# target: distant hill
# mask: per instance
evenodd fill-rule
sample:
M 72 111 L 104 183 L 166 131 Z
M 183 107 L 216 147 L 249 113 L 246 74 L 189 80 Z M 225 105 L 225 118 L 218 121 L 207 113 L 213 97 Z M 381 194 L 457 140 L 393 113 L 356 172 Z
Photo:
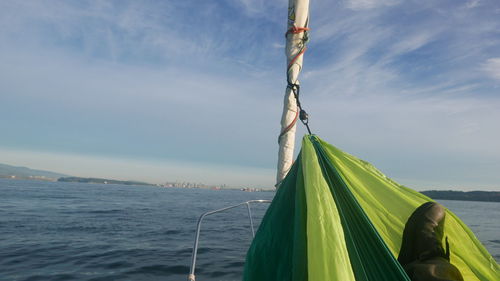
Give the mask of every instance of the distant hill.
M 473 201 L 496 202 L 500 202 L 500 192 L 494 191 L 471 191 L 467 192 L 461 191 L 452 191 L 450 190 L 446 191 L 434 190 L 425 191 L 420 192 L 436 200 L 442 199 L 443 200 L 450 200 Z
M 48 171 L 31 169 L 26 167 L 21 167 L 8 165 L 4 164 L 0 164 L 0 178 L 8 178 L 31 179 L 58 180 L 58 178 L 68 176 L 63 174 Z
M 60 182 L 73 182 L 86 183 L 107 184 L 111 184 L 132 185 L 147 185 L 149 186 L 154 184 L 135 181 L 125 181 L 108 179 L 96 178 L 92 178 L 72 177 L 62 177 L 57 180 Z

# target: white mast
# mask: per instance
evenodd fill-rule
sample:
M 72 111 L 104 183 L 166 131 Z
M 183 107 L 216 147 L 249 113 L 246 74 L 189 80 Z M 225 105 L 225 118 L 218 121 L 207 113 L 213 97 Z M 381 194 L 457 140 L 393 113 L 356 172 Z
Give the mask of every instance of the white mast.
M 288 86 L 286 90 L 283 110 L 281 122 L 281 132 L 279 138 L 279 152 L 278 159 L 277 180 L 276 187 L 282 181 L 290 169 L 293 162 L 293 157 L 295 141 L 296 123 L 299 117 L 299 111 L 294 91 L 297 90 L 299 84 L 298 77 L 302 68 L 303 60 L 303 54 L 306 50 L 306 46 L 309 20 L 309 0 L 289 0 L 288 17 L 288 27 L 286 35 L 287 76 Z

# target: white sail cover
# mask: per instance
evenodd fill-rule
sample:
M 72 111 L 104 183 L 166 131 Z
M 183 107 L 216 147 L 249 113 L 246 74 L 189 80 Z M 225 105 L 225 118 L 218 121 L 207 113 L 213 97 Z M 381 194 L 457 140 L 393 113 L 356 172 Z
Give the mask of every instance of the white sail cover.
M 288 19 L 288 27 L 286 35 L 287 76 L 287 80 L 289 84 L 299 84 L 298 77 L 302 68 L 303 60 L 303 54 L 306 49 L 307 33 L 309 21 L 308 19 L 309 11 L 309 0 L 289 0 Z M 289 85 L 286 90 L 283 111 L 281 121 L 281 133 L 279 139 L 279 152 L 278 159 L 277 180 L 276 187 L 281 182 L 288 172 L 293 162 L 293 157 L 295 141 L 296 126 L 296 122 L 298 118 L 299 112 L 293 90 Z

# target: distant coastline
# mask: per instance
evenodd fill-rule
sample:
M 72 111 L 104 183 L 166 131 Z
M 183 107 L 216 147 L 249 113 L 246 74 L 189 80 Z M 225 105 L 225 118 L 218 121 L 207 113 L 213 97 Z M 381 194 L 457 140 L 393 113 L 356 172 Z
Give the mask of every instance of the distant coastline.
M 13 166 L 5 164 L 0 164 L 0 178 L 19 180 L 36 180 L 64 182 L 72 182 L 96 184 L 116 184 L 142 186 L 154 186 L 166 188 L 197 188 L 217 190 L 226 190 L 230 189 L 254 192 L 267 191 L 273 191 L 273 189 L 257 188 L 248 187 L 246 188 L 230 188 L 225 185 L 209 185 L 201 183 L 175 182 L 167 182 L 163 184 L 153 184 L 144 182 L 128 180 L 118 180 L 98 178 L 93 178 L 75 177 L 49 171 L 30 169 L 32 168 Z M 500 202 L 500 191 L 466 191 L 443 190 L 428 190 L 426 191 L 421 191 L 421 193 L 435 200 L 450 200 L 469 201 L 492 202 Z
M 494 191 L 468 191 L 470 192 L 448 190 L 444 191 L 440 190 L 430 190 L 428 191 L 422 191 L 423 194 L 435 200 L 449 200 L 470 201 L 493 202 L 500 202 L 500 192 Z
M 76 182 L 80 183 L 101 184 L 111 184 L 130 185 L 151 186 L 156 186 L 153 184 L 136 181 L 130 181 L 114 180 L 110 179 L 94 178 L 71 177 L 70 177 L 62 177 L 57 180 L 59 182 Z
M 58 178 L 68 176 L 64 174 L 49 171 L 32 169 L 26 167 L 14 166 L 0 163 L 0 178 L 16 179 L 27 180 L 34 180 L 53 181 L 57 181 Z

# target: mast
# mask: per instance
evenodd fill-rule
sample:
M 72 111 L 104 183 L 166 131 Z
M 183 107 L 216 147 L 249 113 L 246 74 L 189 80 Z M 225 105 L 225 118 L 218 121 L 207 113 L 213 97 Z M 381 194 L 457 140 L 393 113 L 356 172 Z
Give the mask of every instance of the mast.
M 276 187 L 282 181 L 290 169 L 293 162 L 293 156 L 295 143 L 296 123 L 299 118 L 298 96 L 299 88 L 298 76 L 302 68 L 303 60 L 303 55 L 306 50 L 306 44 L 308 40 L 309 10 L 309 0 L 289 0 L 288 16 L 288 20 L 286 38 L 287 74 L 287 88 L 285 94 L 283 111 L 281 121 L 281 131 L 278 142 L 279 142 L 278 166 L 277 173 L 277 180 Z

